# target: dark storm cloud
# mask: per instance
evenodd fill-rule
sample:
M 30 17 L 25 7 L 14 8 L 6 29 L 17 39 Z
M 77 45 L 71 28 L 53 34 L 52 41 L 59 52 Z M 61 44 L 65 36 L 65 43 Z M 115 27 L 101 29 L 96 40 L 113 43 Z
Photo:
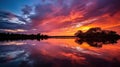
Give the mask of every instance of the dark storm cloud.
M 31 13 L 32 9 L 32 7 L 27 5 L 26 4 L 22 10 L 23 14 L 25 15 L 29 15 Z
M 108 14 L 107 13 L 111 16 L 112 16 L 118 12 L 120 12 L 120 0 L 97 0 L 95 4 L 94 10 L 93 8 L 92 10 L 87 12 L 84 16 L 90 18 L 88 17 L 93 17 L 100 16 L 104 14 Z M 94 1 L 95 0 L 93 0 L 93 1 Z M 91 8 L 92 8 L 92 7 L 91 6 Z
M 69 6 L 65 4 L 61 4 L 61 5 L 57 2 L 52 2 L 54 3 L 45 4 L 41 4 L 35 5 L 35 9 L 36 17 L 41 18 L 45 18 L 48 14 L 52 14 L 53 17 L 58 16 L 62 16 L 60 15 L 66 16 L 64 15 L 69 15 L 70 11 Z M 65 11 L 62 11 L 63 10 Z M 53 13 L 54 13 L 54 14 L 53 15 Z
M 0 11 L 0 29 L 28 29 L 29 27 L 28 25 L 27 27 L 27 23 L 26 25 L 27 21 L 21 17 L 9 12 L 5 11 Z
M 82 0 L 77 1 L 69 0 L 61 0 L 55 1 L 57 0 L 51 0 L 51 3 L 45 4 L 39 4 L 35 5 L 35 10 L 34 8 L 36 15 L 35 19 L 36 17 L 41 18 L 46 18 L 46 15 L 51 14 L 52 14 L 53 17 L 60 16 L 68 16 L 72 10 L 75 11 L 79 11 L 83 10 L 84 7 L 86 3 L 86 1 Z
M 1 21 L 0 24 L 0 29 L 19 29 L 24 28 L 22 27 L 24 26 L 13 23 Z

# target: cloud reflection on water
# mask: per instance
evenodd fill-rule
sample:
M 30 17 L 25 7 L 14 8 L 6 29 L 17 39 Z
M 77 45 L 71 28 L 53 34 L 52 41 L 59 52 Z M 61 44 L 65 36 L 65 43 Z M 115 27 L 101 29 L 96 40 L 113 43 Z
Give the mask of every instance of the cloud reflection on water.
M 33 67 L 41 66 L 46 67 L 61 67 L 68 66 L 72 67 L 83 66 L 87 66 L 89 65 L 93 67 L 97 66 L 99 67 L 104 65 L 105 66 L 109 65 L 113 66 L 115 65 L 119 65 L 120 60 L 119 55 L 120 57 L 120 46 L 119 48 L 120 41 L 115 45 L 110 45 L 112 44 L 107 45 L 103 45 L 103 47 L 101 48 L 90 47 L 87 43 L 83 43 L 82 45 L 79 45 L 76 43 L 72 43 L 72 41 L 74 42 L 74 40 L 67 40 L 68 39 L 62 40 L 59 39 L 55 40 L 53 38 L 52 42 L 51 40 L 45 40 L 40 42 L 38 41 L 25 41 L 25 44 L 21 45 L 0 45 L 1 50 L 0 51 L 1 52 L 0 55 L 1 59 L 4 55 L 5 61 L 7 57 L 8 58 L 9 54 L 11 56 L 11 60 L 6 63 L 15 62 L 19 61 L 19 65 L 17 66 L 24 66 L 28 67 L 32 65 L 33 65 Z M 0 63 L 0 65 L 3 65 L 4 67 L 4 64 Z M 74 44 L 73 46 L 71 45 Z M 94 66 L 93 64 L 94 62 Z M 21 57 L 23 58 L 20 58 Z M 16 60 L 18 61 L 15 61 Z

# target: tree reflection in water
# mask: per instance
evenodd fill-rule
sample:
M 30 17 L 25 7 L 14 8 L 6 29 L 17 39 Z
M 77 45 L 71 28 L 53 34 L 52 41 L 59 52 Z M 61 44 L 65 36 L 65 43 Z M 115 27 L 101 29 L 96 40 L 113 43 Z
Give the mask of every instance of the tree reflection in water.
M 80 38 L 76 39 L 76 41 L 75 42 L 79 44 L 82 44 L 83 42 L 87 42 L 90 46 L 95 47 L 101 48 L 103 46 L 101 45 L 113 44 L 118 43 L 116 42 L 120 39 L 112 39 L 100 38 L 87 38 L 79 39 Z

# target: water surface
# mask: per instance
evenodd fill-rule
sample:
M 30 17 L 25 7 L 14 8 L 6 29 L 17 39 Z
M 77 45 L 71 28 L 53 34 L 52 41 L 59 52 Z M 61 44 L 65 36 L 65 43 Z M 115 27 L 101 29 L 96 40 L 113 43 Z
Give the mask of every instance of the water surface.
M 118 43 L 112 44 L 102 44 L 102 47 L 94 47 L 87 43 L 88 42 L 84 42 L 81 44 L 79 44 L 75 42 L 75 39 L 49 39 L 47 40 L 40 41 L 32 40 L 34 41 L 29 40 L 23 41 L 14 41 L 4 42 L 0 42 L 0 67 L 34 67 L 69 67 L 81 67 L 79 66 L 86 67 L 120 67 L 120 40 L 116 42 Z

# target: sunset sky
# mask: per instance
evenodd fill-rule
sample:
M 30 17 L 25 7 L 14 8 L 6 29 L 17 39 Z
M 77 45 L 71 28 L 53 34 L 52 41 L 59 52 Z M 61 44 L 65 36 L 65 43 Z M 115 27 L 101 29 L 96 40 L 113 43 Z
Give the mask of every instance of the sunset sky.
M 120 1 L 118 0 L 8 0 L 0 0 L 0 31 L 4 32 L 23 33 L 43 33 L 51 35 L 73 35 L 76 31 L 81 30 L 85 31 L 92 27 L 100 27 L 103 29 L 108 29 L 116 31 L 120 34 L 120 12 Z
M 50 35 L 74 35 L 78 30 L 82 30 L 84 32 L 93 27 L 99 27 L 103 29 L 101 30 L 109 30 L 116 31 L 119 35 L 120 33 L 120 0 L 0 0 L 0 33 L 2 32 L 19 33 L 32 34 L 36 34 L 40 33 Z M 54 65 L 50 67 L 62 67 L 66 64 L 66 67 L 77 67 L 77 64 L 79 64 L 83 67 L 107 67 L 105 66 L 111 67 L 112 63 L 114 65 L 118 64 L 119 66 L 117 67 L 120 67 L 120 39 L 119 41 L 115 41 L 115 43 L 102 44 L 102 47 L 93 47 L 89 44 L 86 42 L 81 43 L 83 44 L 79 44 L 74 40 L 76 39 L 46 39 L 48 40 L 43 40 L 39 41 L 35 40 L 16 41 L 0 42 L 0 67 L 8 67 L 11 62 L 7 64 L 1 64 L 1 59 L 7 58 L 7 61 L 14 60 L 16 61 L 12 61 L 14 62 L 19 61 L 21 60 L 15 60 L 16 59 L 21 59 L 21 53 L 19 56 L 19 51 L 25 52 L 22 59 L 25 60 L 26 55 L 27 57 L 27 62 L 28 64 L 37 63 L 45 64 L 45 65 L 49 64 Z M 96 46 L 97 45 L 92 45 L 92 46 Z M 17 67 L 15 66 L 10 66 L 13 67 Z M 117 66 L 112 66 L 115 67 Z

